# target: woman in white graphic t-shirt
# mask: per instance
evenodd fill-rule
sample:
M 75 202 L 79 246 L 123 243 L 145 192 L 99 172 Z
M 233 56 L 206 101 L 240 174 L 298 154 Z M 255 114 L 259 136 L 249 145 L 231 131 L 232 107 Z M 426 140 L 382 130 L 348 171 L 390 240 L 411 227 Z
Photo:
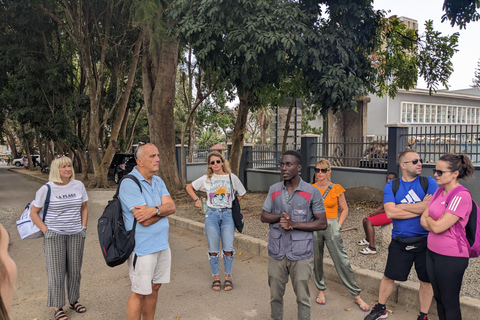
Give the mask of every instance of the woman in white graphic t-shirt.
M 202 210 L 202 203 L 196 195 L 195 190 L 205 191 L 207 194 L 207 209 L 205 215 L 205 228 L 209 249 L 209 260 L 213 277 L 212 289 L 216 291 L 221 290 L 221 284 L 219 272 L 219 250 L 220 238 L 222 242 L 223 258 L 225 273 L 224 291 L 229 291 L 233 289 L 233 285 L 231 274 L 234 256 L 234 251 L 233 247 L 235 228 L 232 212 L 232 201 L 235 196 L 234 192 L 239 194 L 238 200 L 242 199 L 246 192 L 244 187 L 236 175 L 232 174 L 227 160 L 219 152 L 211 152 L 207 158 L 207 174 L 197 179 L 186 187 L 187 192 L 194 200 L 195 206 Z
M 35 204 L 31 210 L 31 218 L 44 234 L 44 249 L 48 280 L 48 291 L 47 306 L 55 308 L 54 315 L 55 320 L 67 320 L 63 307 L 66 303 L 65 296 L 65 281 L 67 284 L 69 307 L 78 313 L 86 313 L 86 308 L 78 302 L 80 291 L 81 270 L 88 215 L 87 203 L 88 199 L 85 187 L 81 181 L 76 181 L 71 159 L 65 156 L 53 160 L 50 166 L 49 185 L 51 190 L 50 202 L 43 222 L 39 215 L 47 196 L 48 188 L 45 184 L 36 192 Z

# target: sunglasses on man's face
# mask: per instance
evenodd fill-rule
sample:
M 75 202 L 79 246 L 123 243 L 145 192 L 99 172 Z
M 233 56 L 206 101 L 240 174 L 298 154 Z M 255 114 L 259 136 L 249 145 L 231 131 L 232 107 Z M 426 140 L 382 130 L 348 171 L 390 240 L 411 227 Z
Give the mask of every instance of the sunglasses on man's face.
M 414 159 L 410 161 L 405 161 L 402 163 L 407 163 L 412 162 L 413 165 L 416 165 L 419 161 L 422 165 L 423 164 L 423 160 L 421 159 Z
M 212 161 L 211 160 L 210 165 L 214 165 L 216 162 L 216 164 L 220 164 L 221 162 L 221 160 L 215 160 L 217 161 Z
M 314 168 L 315 173 L 321 173 L 319 172 L 326 173 L 330 170 L 327 168 L 321 168 L 323 169 L 318 168 Z
M 442 176 L 444 174 L 442 173 L 449 172 L 455 172 L 453 171 L 441 170 L 433 169 L 433 174 L 435 175 L 436 173 L 438 177 Z

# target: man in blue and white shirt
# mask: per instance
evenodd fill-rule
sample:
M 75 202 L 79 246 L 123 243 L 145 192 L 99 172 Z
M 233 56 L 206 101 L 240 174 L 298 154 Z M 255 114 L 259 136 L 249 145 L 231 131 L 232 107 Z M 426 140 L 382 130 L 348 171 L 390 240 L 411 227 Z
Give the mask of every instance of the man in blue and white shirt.
M 126 229 L 130 231 L 133 227 L 134 219 L 138 221 L 135 232 L 135 248 L 128 261 L 130 279 L 132 284 L 130 297 L 127 303 L 127 319 L 140 319 L 143 314 L 143 319 L 153 319 L 155 312 L 159 289 L 162 283 L 170 283 L 171 253 L 168 241 L 169 225 L 167 216 L 175 212 L 175 205 L 169 193 L 163 180 L 154 174 L 159 170 L 159 151 L 155 145 L 150 143 L 139 146 L 136 152 L 137 167 L 130 173 L 139 180 L 142 190 L 138 186 L 133 180 L 129 179 L 122 181 L 119 192 L 119 196 L 122 206 Z

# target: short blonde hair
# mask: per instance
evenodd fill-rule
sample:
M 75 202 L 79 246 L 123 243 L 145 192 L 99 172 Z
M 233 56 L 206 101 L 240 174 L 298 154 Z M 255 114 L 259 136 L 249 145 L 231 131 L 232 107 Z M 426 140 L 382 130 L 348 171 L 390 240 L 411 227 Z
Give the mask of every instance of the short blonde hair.
M 316 167 L 320 167 L 320 169 L 326 169 L 331 170 L 331 162 L 329 160 L 322 158 L 320 159 L 319 159 L 315 166 Z M 329 175 L 327 179 L 329 181 L 331 181 L 331 176 Z
M 70 178 L 70 180 L 74 180 L 75 178 L 75 172 L 74 172 L 72 160 L 68 157 L 66 156 L 62 156 L 62 157 L 54 159 L 51 163 L 50 165 L 50 169 L 49 180 L 55 183 L 63 183 L 63 182 L 60 175 L 59 168 L 64 165 L 68 165 L 72 166 L 72 174 Z

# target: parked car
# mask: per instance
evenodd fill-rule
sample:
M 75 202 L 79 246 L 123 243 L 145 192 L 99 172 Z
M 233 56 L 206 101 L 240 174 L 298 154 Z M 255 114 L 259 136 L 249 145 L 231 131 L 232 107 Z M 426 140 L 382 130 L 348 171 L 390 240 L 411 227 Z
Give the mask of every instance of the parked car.
M 128 153 L 128 154 L 116 153 L 109 168 L 108 174 L 108 178 L 114 180 L 118 184 L 122 177 L 127 174 L 131 172 L 136 165 L 136 160 L 135 162 L 134 154 Z
M 23 156 L 22 158 L 19 158 L 13 159 L 12 164 L 18 167 L 24 166 Z M 34 156 L 35 161 L 34 165 L 36 166 L 40 164 L 40 155 L 32 155 L 33 158 Z M 27 162 L 28 164 L 28 161 Z

